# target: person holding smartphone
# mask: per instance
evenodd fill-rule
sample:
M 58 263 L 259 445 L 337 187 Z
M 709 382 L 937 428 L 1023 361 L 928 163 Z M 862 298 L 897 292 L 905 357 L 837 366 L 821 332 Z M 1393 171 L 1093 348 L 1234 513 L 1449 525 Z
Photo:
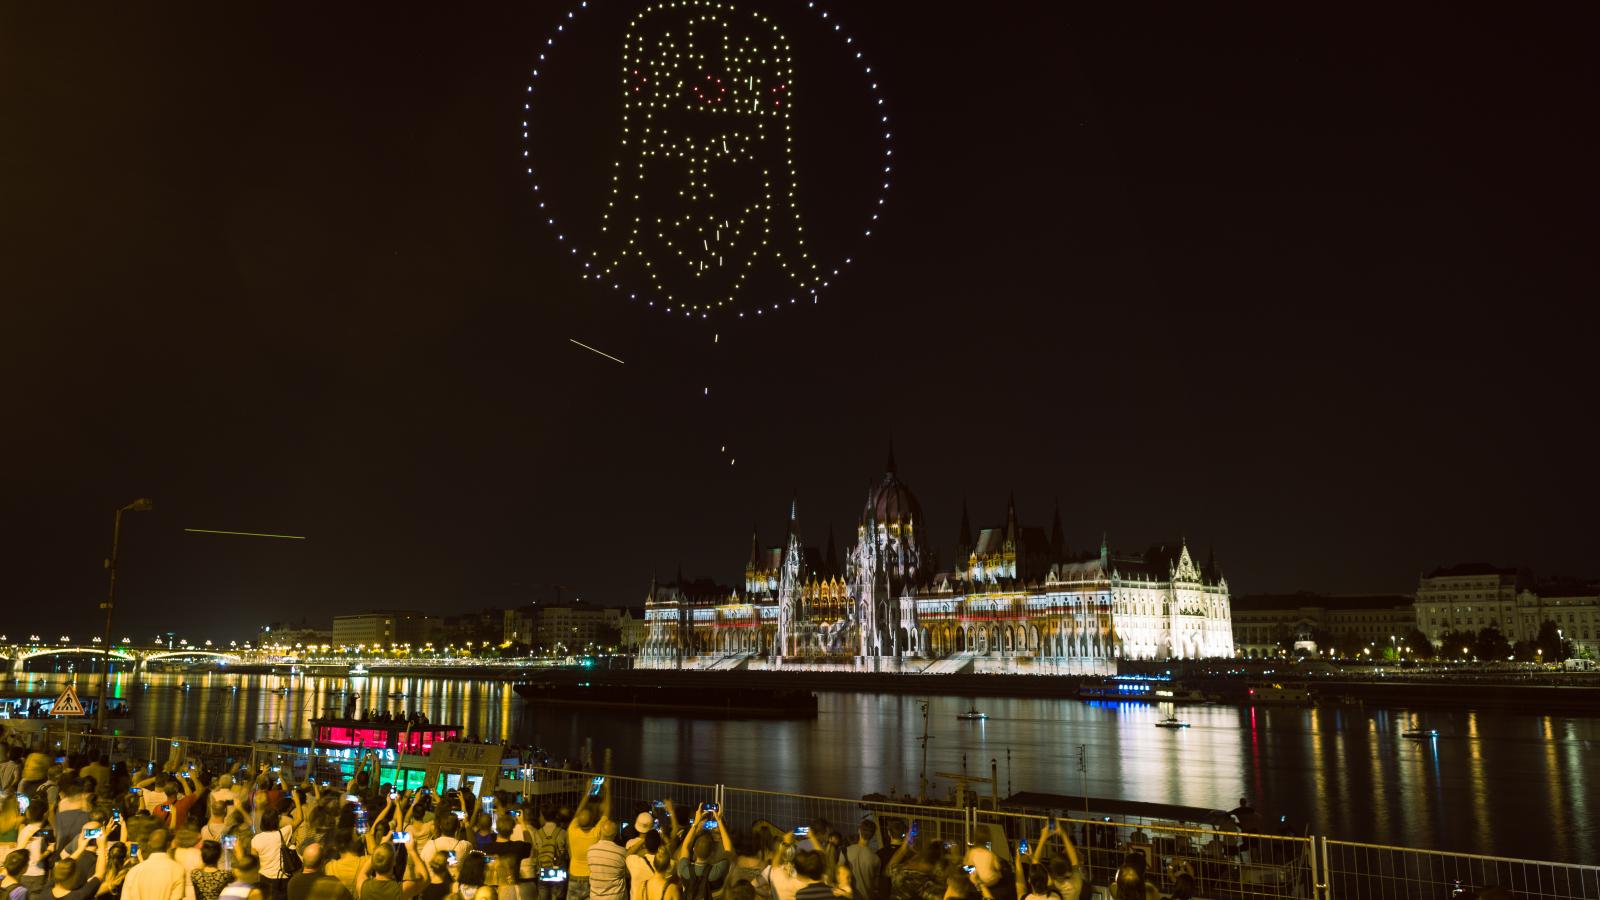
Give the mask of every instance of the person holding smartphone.
M 610 821 L 611 805 L 611 786 L 609 778 L 597 775 L 598 783 L 585 793 L 568 828 L 568 848 L 571 857 L 567 890 L 567 900 L 588 900 L 590 892 L 590 869 L 587 856 L 589 850 L 600 837 L 601 825 Z
M 697 898 L 718 896 L 726 879 L 733 853 L 733 846 L 728 831 L 723 825 L 718 806 L 714 804 L 701 804 L 690 827 L 676 853 L 676 871 L 686 897 L 692 900 Z M 719 842 L 723 852 L 719 856 L 716 852 Z
M 944 860 L 944 847 L 940 841 L 919 834 L 918 823 L 912 822 L 905 837 L 885 867 L 890 879 L 892 896 L 909 900 L 938 900 L 945 893 L 945 882 L 939 875 L 939 869 Z

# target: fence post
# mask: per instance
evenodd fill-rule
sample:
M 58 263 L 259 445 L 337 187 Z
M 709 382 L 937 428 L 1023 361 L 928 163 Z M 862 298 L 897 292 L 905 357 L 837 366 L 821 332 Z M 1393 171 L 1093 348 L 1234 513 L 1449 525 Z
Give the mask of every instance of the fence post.
M 1320 870 L 1321 888 L 1321 897 L 1325 900 L 1333 900 L 1334 892 L 1332 887 L 1331 870 L 1327 837 L 1321 837 L 1314 840 L 1321 845 L 1321 866 Z
M 1318 862 L 1318 842 L 1316 837 L 1308 835 L 1309 842 L 1308 851 L 1311 881 L 1311 893 L 1313 898 L 1322 898 L 1324 889 L 1319 876 L 1320 869 Z

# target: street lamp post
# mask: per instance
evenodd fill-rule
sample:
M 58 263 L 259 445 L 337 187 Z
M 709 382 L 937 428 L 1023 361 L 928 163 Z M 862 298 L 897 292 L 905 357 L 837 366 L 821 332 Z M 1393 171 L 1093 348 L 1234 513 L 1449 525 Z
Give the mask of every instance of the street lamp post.
M 141 498 L 115 511 L 111 554 L 104 564 L 109 573 L 108 599 L 100 606 L 107 611 L 102 646 L 104 656 L 102 677 L 100 682 L 96 710 L 96 730 L 104 729 L 106 717 L 107 693 L 111 670 L 111 631 L 117 580 L 117 567 L 122 513 L 130 511 L 138 512 L 149 511 L 153 508 L 153 501 L 148 498 Z

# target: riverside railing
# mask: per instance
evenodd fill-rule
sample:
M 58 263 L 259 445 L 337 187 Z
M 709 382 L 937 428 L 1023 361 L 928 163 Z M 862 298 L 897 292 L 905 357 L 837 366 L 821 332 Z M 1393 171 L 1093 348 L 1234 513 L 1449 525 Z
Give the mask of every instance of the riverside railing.
M 1327 897 L 1342 900 L 1410 900 L 1414 898 L 1474 897 L 1490 888 L 1504 888 L 1517 900 L 1600 900 L 1600 867 L 1470 854 L 1452 853 L 1324 839 L 1320 841 L 1322 857 L 1321 868 L 1327 883 Z
M 1143 856 L 1149 881 L 1167 894 L 1185 871 L 1198 883 L 1197 897 L 1212 900 L 1254 900 L 1258 898 L 1306 898 L 1312 900 L 1445 900 L 1474 897 L 1491 888 L 1505 888 L 1518 900 L 1600 900 L 1600 866 L 1437 851 L 1302 836 L 1256 835 L 1220 828 L 1062 818 L 1055 821 L 1070 833 L 1091 883 L 1103 893 L 1130 852 Z M 613 817 L 625 822 L 661 801 L 671 800 L 685 826 L 701 803 L 717 802 L 730 829 L 771 836 L 825 820 L 848 836 L 867 818 L 878 824 L 879 841 L 899 842 L 916 821 L 920 840 L 945 840 L 953 854 L 980 843 L 1011 860 L 1021 839 L 1034 844 L 1051 820 L 1043 816 L 979 808 L 885 800 L 854 799 L 610 775 Z M 285 773 L 308 771 L 313 759 L 280 746 L 194 741 L 186 738 L 45 733 L 40 749 L 60 755 L 104 752 L 110 761 L 165 764 L 174 749 L 215 771 L 242 761 L 251 766 L 283 764 Z M 534 777 L 527 803 L 575 806 L 600 772 L 525 766 Z
M 1195 882 L 1199 897 L 1233 900 L 1252 898 L 1310 898 L 1318 884 L 1315 845 L 1313 838 L 1258 835 L 1198 827 L 1064 818 L 1053 820 L 1042 816 L 978 809 L 974 811 L 974 843 L 986 843 L 996 852 L 1014 859 L 1021 839 L 1036 847 L 1046 828 L 1059 827 L 1071 837 L 1090 882 L 1100 886 L 1110 885 L 1123 861 L 1135 853 L 1144 860 L 1146 882 L 1158 888 L 1164 896 L 1173 892 L 1180 875 L 1187 873 Z M 1050 843 L 1045 844 L 1050 853 L 1058 853 Z

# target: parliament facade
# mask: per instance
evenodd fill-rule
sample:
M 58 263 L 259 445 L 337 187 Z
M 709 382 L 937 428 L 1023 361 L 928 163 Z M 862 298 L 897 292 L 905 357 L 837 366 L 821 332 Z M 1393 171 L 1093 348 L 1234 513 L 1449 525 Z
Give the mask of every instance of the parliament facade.
M 1113 671 L 1118 659 L 1161 660 L 1233 656 L 1229 587 L 1211 560 L 1198 566 L 1185 544 L 1155 546 L 1139 555 L 1111 553 L 1103 539 L 1098 552 L 1075 554 L 1065 548 L 1058 509 L 1050 530 L 1020 526 L 1012 499 L 1003 525 L 973 530 L 963 507 L 955 557 L 948 566 L 937 566 L 920 504 L 896 473 L 892 452 L 885 474 L 870 489 L 852 541 L 841 560 L 830 530 L 825 550 L 802 541 L 798 505 L 792 502 L 784 544 L 764 547 L 753 533 L 741 588 L 702 580 L 651 584 L 645 611 L 648 636 L 637 657 L 640 667 L 751 668 L 842 668 L 908 672 L 1019 671 L 1086 673 Z

